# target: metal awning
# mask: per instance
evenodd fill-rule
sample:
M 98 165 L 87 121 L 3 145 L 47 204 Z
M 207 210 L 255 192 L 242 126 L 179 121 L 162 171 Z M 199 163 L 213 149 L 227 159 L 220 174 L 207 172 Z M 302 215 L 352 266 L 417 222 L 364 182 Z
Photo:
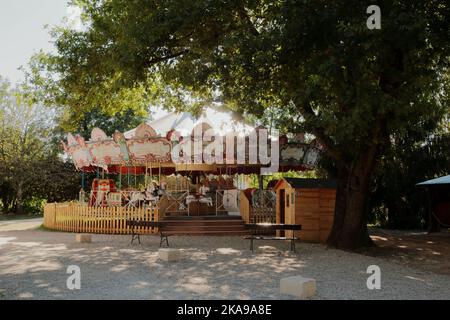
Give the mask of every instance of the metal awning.
M 441 185 L 450 184 L 450 175 L 446 175 L 448 176 L 445 176 L 429 180 L 415 184 L 418 186 L 437 185 Z

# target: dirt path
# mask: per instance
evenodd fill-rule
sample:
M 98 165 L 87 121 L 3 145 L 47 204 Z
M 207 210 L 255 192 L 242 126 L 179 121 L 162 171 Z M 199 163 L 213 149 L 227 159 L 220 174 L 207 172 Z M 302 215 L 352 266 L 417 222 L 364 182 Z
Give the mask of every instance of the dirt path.
M 272 253 L 251 253 L 248 242 L 240 236 L 227 237 L 189 236 L 171 237 L 170 246 L 181 251 L 183 258 L 177 262 L 165 262 L 158 259 L 159 236 L 143 236 L 141 244 L 130 244 L 130 235 L 93 235 L 93 243 L 76 243 L 74 233 L 50 232 L 39 230 L 0 232 L 0 299 L 292 299 L 293 297 L 281 294 L 279 288 L 281 278 L 300 275 L 317 279 L 317 293 L 313 299 L 450 299 L 450 276 L 406 267 L 388 259 L 331 249 L 319 244 L 298 243 L 296 253 L 289 252 L 289 243 L 277 242 L 259 243 L 258 247 L 267 245 L 275 247 Z M 375 264 L 381 269 L 381 290 L 371 290 L 367 289 L 367 267 Z M 68 266 L 79 266 L 81 274 L 81 290 L 71 290 L 67 288 Z
M 371 248 L 361 253 L 376 257 L 386 258 L 393 262 L 417 269 L 442 274 L 450 275 L 450 232 L 446 231 L 439 233 L 428 234 L 421 231 L 406 231 L 377 229 L 373 229 L 369 232 L 377 247 Z
M 24 219 L 12 220 L 0 221 L 0 231 L 13 231 L 26 230 L 35 229 L 39 227 L 43 222 L 43 218 L 36 218 L 34 219 Z

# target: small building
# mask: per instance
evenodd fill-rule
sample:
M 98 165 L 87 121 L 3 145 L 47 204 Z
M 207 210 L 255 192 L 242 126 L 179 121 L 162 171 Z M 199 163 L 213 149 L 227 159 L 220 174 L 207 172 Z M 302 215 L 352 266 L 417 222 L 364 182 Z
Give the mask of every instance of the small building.
M 276 194 L 277 198 L 276 203 L 276 223 L 298 224 L 302 225 L 302 231 L 294 231 L 301 241 L 316 242 L 325 243 L 331 230 L 333 224 L 336 198 L 336 180 L 318 179 L 290 178 L 286 177 L 279 180 L 275 187 Z M 291 236 L 291 231 L 286 231 L 284 236 Z
M 416 184 L 416 186 L 425 187 L 427 192 L 427 202 L 426 206 L 428 207 L 428 232 L 437 232 L 441 231 L 441 228 L 450 228 L 450 175 L 449 175 L 429 180 Z

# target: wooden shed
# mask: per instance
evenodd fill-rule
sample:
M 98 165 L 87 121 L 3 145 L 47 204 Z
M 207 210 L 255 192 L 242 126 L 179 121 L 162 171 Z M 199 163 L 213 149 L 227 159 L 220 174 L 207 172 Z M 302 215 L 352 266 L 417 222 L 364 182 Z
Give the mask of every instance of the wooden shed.
M 302 231 L 295 231 L 296 235 L 299 236 L 301 241 L 316 242 L 325 243 L 332 227 L 334 216 L 336 196 L 336 181 L 332 180 L 322 179 L 284 178 L 279 180 L 275 187 L 277 196 L 276 215 L 276 219 L 277 223 L 298 224 L 302 225 Z M 291 236 L 291 231 L 286 231 L 285 236 Z

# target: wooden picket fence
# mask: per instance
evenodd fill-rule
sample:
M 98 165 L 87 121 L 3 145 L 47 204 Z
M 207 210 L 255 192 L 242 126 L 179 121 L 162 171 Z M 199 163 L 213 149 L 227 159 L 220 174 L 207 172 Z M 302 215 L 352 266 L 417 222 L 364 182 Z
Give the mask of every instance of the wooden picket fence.
M 131 228 L 126 225 L 126 220 L 159 221 L 159 213 L 158 208 L 154 207 L 150 208 L 130 207 L 90 207 L 74 202 L 67 203 L 49 203 L 44 206 L 44 227 L 54 230 L 81 233 L 121 234 L 131 234 Z M 157 228 L 137 228 L 137 231 L 142 234 L 157 233 Z

